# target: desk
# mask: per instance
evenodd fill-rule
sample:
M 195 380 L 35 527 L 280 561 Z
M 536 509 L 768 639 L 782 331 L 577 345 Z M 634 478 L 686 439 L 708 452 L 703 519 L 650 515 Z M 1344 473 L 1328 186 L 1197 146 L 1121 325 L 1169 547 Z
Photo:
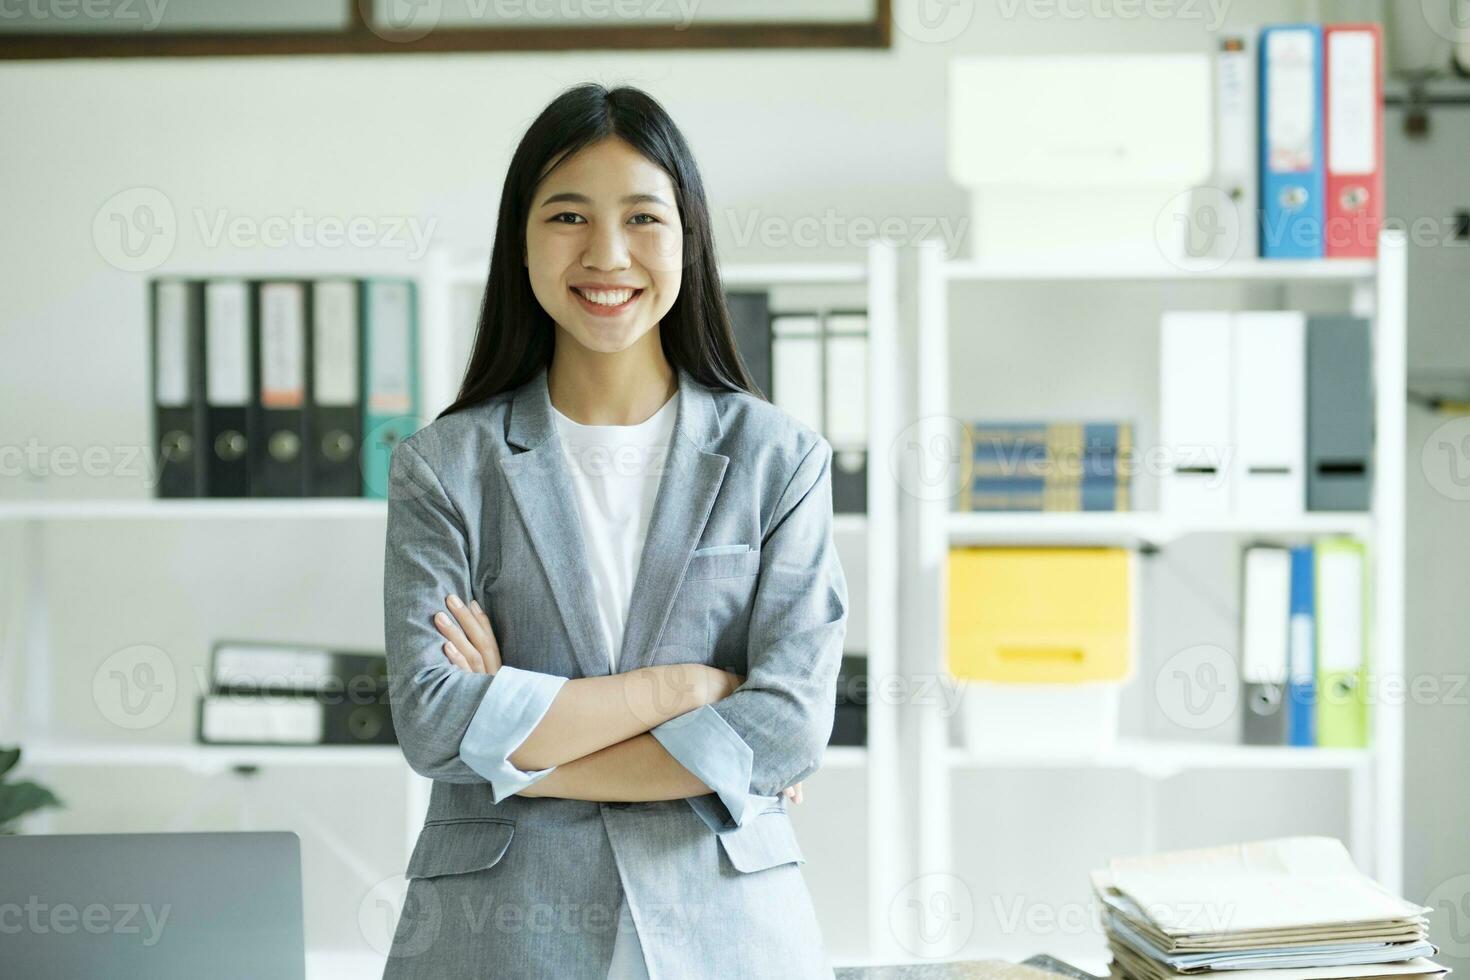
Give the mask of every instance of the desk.
M 1014 967 L 1026 967 L 1021 972 L 1036 976 L 1041 969 L 1030 963 L 1016 964 L 997 959 L 952 961 L 895 965 L 881 965 L 839 968 L 834 971 L 836 980 L 1015 980 Z M 1057 980 L 1068 980 L 1064 974 L 1047 974 Z

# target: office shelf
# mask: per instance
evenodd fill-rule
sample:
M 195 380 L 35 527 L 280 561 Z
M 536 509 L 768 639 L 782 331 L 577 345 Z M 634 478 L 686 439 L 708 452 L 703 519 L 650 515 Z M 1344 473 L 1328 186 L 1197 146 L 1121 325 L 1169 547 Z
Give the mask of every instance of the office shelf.
M 314 520 L 386 520 L 387 501 L 379 499 L 333 498 L 275 499 L 114 499 L 51 501 L 0 500 L 0 522 L 136 521 L 141 520 Z M 867 515 L 858 513 L 842 513 L 834 515 L 834 533 L 841 535 L 863 535 L 867 529 Z
M 1231 516 L 1211 519 L 1181 518 L 1150 512 L 951 512 L 946 521 L 951 545 L 1008 544 L 1130 546 L 1161 544 L 1190 535 L 1207 534 L 1239 536 L 1286 537 L 1339 534 L 1367 538 L 1373 533 L 1372 514 L 1347 512 L 1317 512 L 1285 517 Z
M 1376 260 L 1236 261 L 1214 268 L 1181 268 L 1159 263 L 1077 262 L 1030 259 L 946 259 L 939 241 L 921 243 L 917 279 L 917 343 L 912 384 L 916 392 L 914 446 L 951 446 L 955 420 L 950 402 L 951 333 L 987 330 L 985 311 L 967 300 L 963 327 L 949 316 L 955 284 L 1047 283 L 1085 289 L 1130 282 L 1168 287 L 1170 302 L 1194 284 L 1259 283 L 1283 287 L 1304 283 L 1334 284 L 1346 291 L 1348 309 L 1373 323 L 1374 447 L 1372 508 L 1367 513 L 1306 513 L 1285 518 L 1235 515 L 1217 519 L 1179 519 L 1152 512 L 1113 513 L 956 512 L 934 459 L 908 459 L 899 481 L 914 488 L 915 531 L 905 542 L 905 657 L 900 669 L 906 676 L 946 676 L 947 556 L 953 546 L 989 544 L 1164 546 L 1187 535 L 1212 534 L 1241 538 L 1302 538 L 1343 533 L 1367 543 L 1372 584 L 1368 643 L 1378 677 L 1404 677 L 1405 468 L 1406 238 L 1398 231 L 1384 231 Z M 1402 891 L 1404 707 L 1389 698 L 1373 705 L 1369 749 L 1356 750 L 1121 740 L 1107 750 L 1064 752 L 1009 750 L 975 753 L 950 745 L 950 719 L 931 702 L 906 708 L 901 717 L 905 743 L 914 745 L 914 800 L 909 812 L 920 872 L 951 868 L 955 838 L 952 780 L 958 771 L 1006 769 L 1056 773 L 1060 780 L 1077 769 L 1130 769 L 1161 779 L 1192 770 L 1323 771 L 1343 774 L 1350 806 L 1348 846 L 1358 864 L 1392 891 Z M 1160 796 L 1147 778 L 1140 789 L 1142 849 L 1151 851 Z M 1028 847 L 1035 842 L 1013 841 L 1007 846 Z
M 190 744 L 103 742 L 56 739 L 27 741 L 23 746 L 23 764 L 29 767 L 46 768 L 175 768 L 202 774 L 214 774 L 242 766 L 293 768 L 368 768 L 407 773 L 408 767 L 399 746 L 225 746 Z
M 1371 281 L 1376 273 L 1376 261 L 1369 259 L 1314 260 L 1235 260 L 1216 267 L 1207 264 L 1173 265 L 1166 262 L 1142 263 L 1081 262 L 1037 258 L 1012 260 L 990 259 L 947 260 L 938 272 L 941 277 L 950 281 L 1003 282 L 1052 281 L 1164 282 L 1173 280 L 1286 282 L 1319 280 L 1338 281 Z
M 1166 776 L 1186 771 L 1221 769 L 1258 770 L 1356 770 L 1371 766 L 1372 756 L 1368 750 L 1219 744 L 1196 742 L 1120 739 L 1112 746 L 1098 750 L 1000 749 L 977 752 L 962 748 L 952 748 L 948 756 L 951 767 L 958 769 L 1126 769 L 1156 776 Z
M 28 740 L 24 745 L 23 763 L 32 767 L 173 767 L 199 772 L 216 772 L 242 765 L 302 768 L 408 768 L 399 746 L 232 746 L 137 742 L 110 742 L 55 739 Z M 862 769 L 868 764 L 865 746 L 830 746 L 824 751 L 823 768 Z
M 55 522 L 107 520 L 331 520 L 350 519 L 385 520 L 387 510 L 386 501 L 375 499 L 332 498 L 274 499 L 201 499 L 128 499 L 49 501 L 0 500 L 0 522 L 17 521 Z
M 824 751 L 822 768 L 865 770 L 869 764 L 868 754 L 865 746 L 828 746 Z

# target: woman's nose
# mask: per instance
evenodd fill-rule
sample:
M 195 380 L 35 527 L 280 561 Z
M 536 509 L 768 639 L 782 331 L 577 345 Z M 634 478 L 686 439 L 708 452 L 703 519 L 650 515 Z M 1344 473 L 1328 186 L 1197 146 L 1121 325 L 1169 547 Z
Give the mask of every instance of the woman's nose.
M 620 227 L 609 227 L 604 225 L 599 229 L 593 230 L 582 259 L 583 267 L 607 271 L 626 268 L 629 263 L 629 250 L 625 235 Z

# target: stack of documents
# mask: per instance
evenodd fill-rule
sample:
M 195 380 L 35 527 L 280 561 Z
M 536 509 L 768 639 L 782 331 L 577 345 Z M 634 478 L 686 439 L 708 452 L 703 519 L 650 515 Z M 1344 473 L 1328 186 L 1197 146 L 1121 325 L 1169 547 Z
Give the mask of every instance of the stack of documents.
M 1450 971 L 1429 959 L 1439 951 L 1428 939 L 1426 915 L 1430 910 L 1393 895 L 1355 868 L 1343 844 L 1331 838 L 1298 837 L 1116 860 L 1091 875 L 1113 959 L 1109 973 L 1117 980 L 1165 980 L 1231 970 L 1230 980 L 1356 980 L 1360 978 L 1439 978 Z

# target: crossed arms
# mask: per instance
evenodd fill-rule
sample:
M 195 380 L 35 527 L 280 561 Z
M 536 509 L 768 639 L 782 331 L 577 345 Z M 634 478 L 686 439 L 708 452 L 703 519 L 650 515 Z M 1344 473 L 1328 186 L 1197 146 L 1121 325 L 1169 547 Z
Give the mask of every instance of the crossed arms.
M 500 792 L 600 801 L 634 801 L 683 798 L 714 792 L 681 764 L 648 732 L 662 723 L 723 698 L 736 689 L 744 678 L 703 664 L 658 665 L 622 673 L 567 680 L 504 667 L 491 622 L 476 600 L 467 606 L 455 595 L 447 598 L 448 611 L 435 614 L 435 627 L 445 639 L 442 649 L 446 657 L 462 671 L 501 675 L 499 683 L 516 683 L 515 697 L 534 701 L 531 710 L 540 717 L 527 735 L 505 721 L 505 714 L 492 706 L 493 740 L 503 747 L 518 742 L 506 758 L 510 771 L 496 788 Z M 483 704 L 475 720 L 487 712 Z
M 744 678 L 698 664 L 661 665 L 614 675 L 569 679 L 501 665 L 490 622 L 478 605 L 441 610 L 445 597 L 469 595 L 470 563 L 465 523 L 413 439 L 400 445 L 391 459 L 385 578 L 385 619 L 394 717 L 401 747 L 414 770 L 443 782 L 489 782 L 496 802 L 510 793 L 605 801 L 635 801 L 715 795 L 695 806 L 712 826 L 739 825 L 754 810 L 746 796 L 770 797 L 794 787 L 817 768 L 831 729 L 837 666 L 846 625 L 847 589 L 831 538 L 830 446 L 819 438 L 808 448 L 777 500 L 763 535 L 760 577 L 751 612 L 749 671 Z

